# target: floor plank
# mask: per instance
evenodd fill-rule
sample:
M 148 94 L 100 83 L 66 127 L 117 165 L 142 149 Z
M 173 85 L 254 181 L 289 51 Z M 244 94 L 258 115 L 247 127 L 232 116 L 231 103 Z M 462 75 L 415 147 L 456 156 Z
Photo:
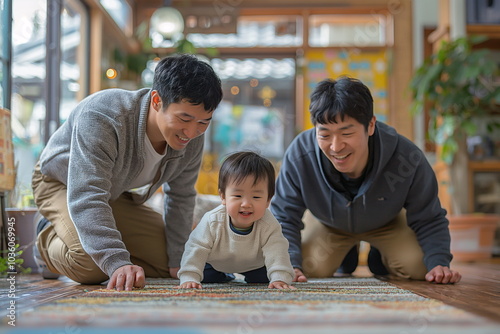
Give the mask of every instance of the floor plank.
M 0 309 L 3 310 L 9 306 L 11 300 L 15 300 L 17 309 L 21 312 L 35 307 L 61 299 L 82 294 L 90 290 L 102 288 L 100 285 L 92 286 L 81 285 L 65 277 L 54 280 L 44 280 L 39 274 L 31 274 L 27 275 L 16 275 L 15 292 L 13 292 L 14 298 L 8 298 L 9 289 L 2 289 L 0 296 Z
M 462 280 L 457 284 L 448 285 L 436 284 L 420 281 L 413 281 L 398 279 L 388 279 L 387 281 L 401 288 L 407 289 L 413 292 L 429 298 L 437 299 L 447 304 L 490 319 L 500 323 L 500 265 L 495 258 L 492 262 L 482 263 L 460 263 L 454 264 L 453 268 L 462 274 Z

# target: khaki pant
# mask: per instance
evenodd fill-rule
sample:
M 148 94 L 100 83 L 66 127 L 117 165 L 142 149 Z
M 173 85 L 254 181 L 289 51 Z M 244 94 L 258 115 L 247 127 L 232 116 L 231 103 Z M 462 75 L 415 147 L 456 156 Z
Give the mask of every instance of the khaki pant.
M 79 283 L 86 284 L 98 284 L 108 279 L 107 275 L 98 267 L 88 254 L 84 251 L 74 224 L 69 215 L 67 200 L 67 187 L 59 181 L 41 174 L 39 164 L 36 164 L 32 182 L 35 202 L 41 214 L 52 223 L 38 235 L 36 243 L 42 257 L 51 271 L 64 275 Z M 166 243 L 164 223 L 161 215 L 149 207 L 143 204 L 139 205 L 126 196 L 123 195 L 116 200 L 109 203 L 112 208 L 117 228 L 121 234 L 122 240 L 130 254 L 132 263 L 143 268 L 147 277 L 170 277 L 167 264 Z M 97 218 L 95 224 L 99 223 Z
M 401 277 L 419 280 L 424 280 L 427 270 L 423 261 L 423 252 L 417 240 L 414 232 L 407 225 L 404 210 L 393 221 L 381 228 L 364 233 L 356 234 L 344 232 L 324 225 L 308 212 L 304 216 L 305 224 L 302 239 L 303 271 L 307 277 L 332 277 L 350 249 L 361 241 L 365 241 L 380 251 L 383 263 L 391 274 Z

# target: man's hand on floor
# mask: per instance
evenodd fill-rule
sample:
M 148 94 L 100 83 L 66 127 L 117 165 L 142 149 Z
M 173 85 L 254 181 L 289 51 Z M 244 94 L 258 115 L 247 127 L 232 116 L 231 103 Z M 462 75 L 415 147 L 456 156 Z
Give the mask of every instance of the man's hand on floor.
M 295 276 L 293 280 L 293 282 L 307 282 L 307 278 L 300 269 L 296 268 L 294 268 Z
M 449 284 L 458 283 L 461 279 L 461 275 L 458 271 L 454 271 L 447 267 L 438 265 L 431 270 L 426 274 L 425 279 L 430 282 L 438 283 L 443 284 Z
M 169 273 L 172 278 L 178 279 L 178 272 L 180 269 L 180 267 L 170 267 L 169 269 Z
M 144 288 L 145 284 L 145 274 L 143 268 L 139 266 L 133 265 L 127 265 L 119 268 L 113 273 L 107 285 L 107 289 L 115 289 L 118 291 L 130 291 L 134 288 Z

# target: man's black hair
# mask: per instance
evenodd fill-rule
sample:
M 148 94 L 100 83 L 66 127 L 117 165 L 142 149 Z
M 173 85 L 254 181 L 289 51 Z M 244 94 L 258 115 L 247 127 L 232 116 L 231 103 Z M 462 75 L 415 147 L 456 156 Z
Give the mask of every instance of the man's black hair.
M 178 103 L 185 101 L 195 105 L 203 104 L 205 110 L 211 112 L 216 109 L 222 99 L 223 94 L 222 92 L 221 81 L 210 65 L 193 55 L 187 54 L 179 54 L 181 55 L 170 56 L 163 59 L 156 65 L 152 89 L 157 91 L 164 104 L 164 108 L 172 103 Z
M 310 112 L 313 125 L 322 124 L 335 123 L 339 120 L 343 122 L 345 115 L 355 119 L 360 123 L 364 125 L 365 129 L 368 129 L 369 124 L 373 117 L 373 99 L 368 87 L 363 84 L 360 80 L 344 76 L 336 80 L 328 79 L 321 81 L 317 86 L 311 95 Z

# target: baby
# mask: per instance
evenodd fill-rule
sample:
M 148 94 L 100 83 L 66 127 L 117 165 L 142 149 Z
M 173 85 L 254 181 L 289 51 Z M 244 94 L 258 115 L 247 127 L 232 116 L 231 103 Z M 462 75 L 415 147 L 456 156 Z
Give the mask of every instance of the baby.
M 281 226 L 269 210 L 268 207 L 275 190 L 275 171 L 270 161 L 253 152 L 238 152 L 227 157 L 221 166 L 218 187 L 223 204 L 206 213 L 191 234 L 186 244 L 178 274 L 180 281 L 179 288 L 202 288 L 201 283 L 221 283 L 234 279 L 234 275 L 226 273 L 241 273 L 247 283 L 269 283 L 268 288 L 285 289 L 295 289 L 291 284 L 294 274 L 288 251 L 288 242 L 282 233 Z

